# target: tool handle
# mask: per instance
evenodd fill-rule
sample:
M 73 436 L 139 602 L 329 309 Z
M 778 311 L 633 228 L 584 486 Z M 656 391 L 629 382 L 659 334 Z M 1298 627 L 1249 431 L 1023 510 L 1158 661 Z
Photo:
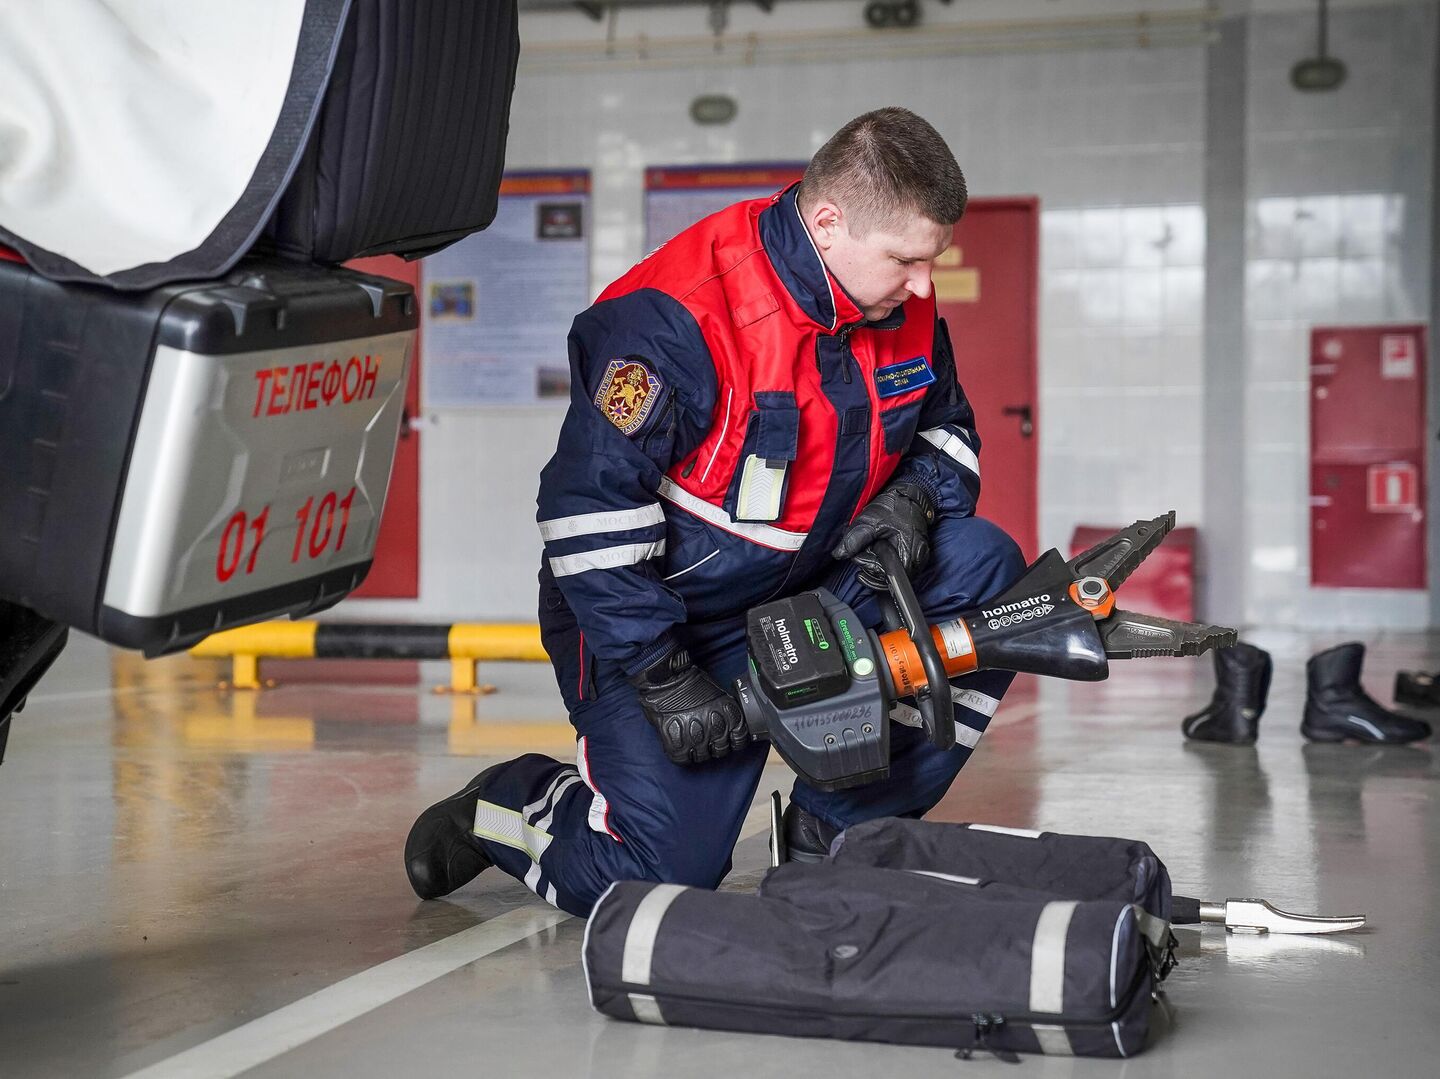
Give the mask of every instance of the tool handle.
M 873 544 L 872 550 L 884 571 L 888 588 L 920 657 L 926 676 L 926 685 L 916 690 L 916 699 L 929 740 L 940 750 L 949 750 L 955 743 L 953 704 L 946 672 L 924 613 L 898 553 L 890 543 L 882 540 Z

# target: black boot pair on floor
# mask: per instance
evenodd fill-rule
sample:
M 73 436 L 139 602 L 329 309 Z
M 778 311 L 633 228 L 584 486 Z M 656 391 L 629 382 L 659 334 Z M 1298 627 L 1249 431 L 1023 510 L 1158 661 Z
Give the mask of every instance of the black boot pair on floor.
M 1349 740 L 1381 744 L 1403 744 L 1426 738 L 1432 733 L 1428 722 L 1386 709 L 1365 692 L 1359 681 L 1365 645 L 1352 641 L 1314 655 L 1307 663 L 1307 696 L 1300 731 L 1309 741 L 1338 742 Z M 1217 685 L 1212 699 L 1205 709 L 1184 719 L 1181 727 L 1186 737 L 1197 740 L 1246 745 L 1255 743 L 1259 719 L 1265 708 L 1273 666 L 1269 653 L 1242 642 L 1214 653 Z

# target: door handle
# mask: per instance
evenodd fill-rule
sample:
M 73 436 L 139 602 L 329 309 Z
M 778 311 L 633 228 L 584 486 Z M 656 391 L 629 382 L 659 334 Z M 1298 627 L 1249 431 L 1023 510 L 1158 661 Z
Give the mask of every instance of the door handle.
M 1034 432 L 1033 411 L 1032 405 L 1028 404 L 1004 406 L 1001 412 L 1007 416 L 1017 416 L 1020 421 L 1020 433 L 1022 437 L 1028 439 L 1032 437 Z

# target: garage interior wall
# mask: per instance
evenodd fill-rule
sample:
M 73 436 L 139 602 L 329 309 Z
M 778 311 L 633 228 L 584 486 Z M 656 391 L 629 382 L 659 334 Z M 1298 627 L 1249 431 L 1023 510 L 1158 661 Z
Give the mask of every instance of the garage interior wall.
M 1417 0 L 1333 10 L 1330 49 L 1349 66 L 1349 80 L 1335 93 L 1302 96 L 1288 84 L 1289 66 L 1314 51 L 1314 5 L 1227 4 L 1204 37 L 1187 44 L 1033 48 L 946 56 L 854 57 L 743 64 L 522 63 L 514 100 L 507 167 L 592 169 L 592 295 L 643 256 L 643 171 L 647 165 L 801 159 L 848 119 L 880 105 L 903 104 L 929 119 L 951 143 L 975 195 L 1038 195 L 1041 201 L 1040 541 L 1065 548 L 1076 523 L 1122 524 L 1172 508 L 1206 537 L 1205 507 L 1243 501 L 1243 512 L 1226 514 L 1225 561 L 1208 569 L 1240 603 L 1224 611 L 1200 592 L 1202 614 L 1273 626 L 1419 627 L 1431 620 L 1425 593 L 1312 590 L 1308 562 L 1308 328 L 1317 324 L 1429 320 L 1437 5 Z M 553 449 L 562 414 L 558 407 L 424 410 L 421 487 L 421 593 L 417 601 L 351 600 L 338 609 L 342 618 L 533 619 L 541 544 L 533 521 L 537 476 Z M 1242 247 L 1210 265 L 1244 265 L 1243 287 L 1227 289 L 1226 312 L 1206 303 L 1207 231 Z M 569 12 L 522 17 L 524 43 L 593 39 L 605 29 Z M 782 2 L 774 14 L 813 27 L 858 27 L 858 2 Z M 1228 322 L 1245 355 L 1227 368 L 1242 393 L 1206 381 L 1206 332 Z M 701 128 L 688 118 L 688 102 L 700 93 L 732 95 L 740 111 L 726 127 Z M 1207 116 L 1207 104 L 1244 101 L 1243 128 Z M 664 12 L 668 24 L 704 33 L 703 7 Z M 1243 94 L 1207 94 L 1209 80 L 1230 73 L 1244 79 Z M 641 13 L 623 12 L 616 27 L 633 36 Z M 1241 61 L 1213 53 L 1227 42 L 1245 51 Z M 930 2 L 926 19 L 959 16 Z

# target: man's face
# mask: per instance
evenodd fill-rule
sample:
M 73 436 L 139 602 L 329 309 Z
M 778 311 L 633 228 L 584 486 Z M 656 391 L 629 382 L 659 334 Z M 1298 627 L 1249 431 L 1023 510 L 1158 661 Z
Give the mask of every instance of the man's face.
M 823 202 L 806 215 L 806 223 L 826 266 L 870 322 L 884 318 L 911 297 L 927 298 L 932 290 L 931 276 L 936 258 L 950 245 L 952 229 L 914 213 L 882 228 L 871 228 L 858 237 L 840 207 Z

